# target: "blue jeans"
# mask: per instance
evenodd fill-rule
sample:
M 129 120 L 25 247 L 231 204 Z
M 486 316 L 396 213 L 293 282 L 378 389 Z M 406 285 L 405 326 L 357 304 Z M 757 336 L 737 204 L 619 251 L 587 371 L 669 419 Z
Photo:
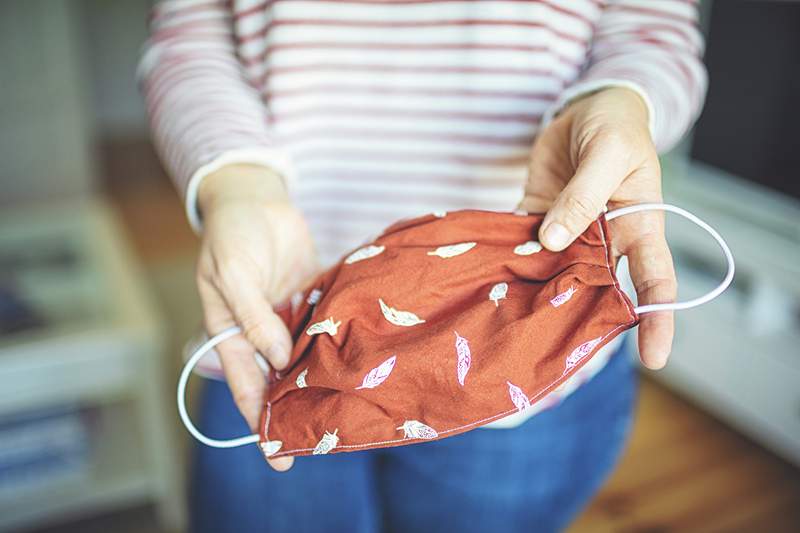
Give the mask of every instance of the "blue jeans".
M 566 527 L 597 491 L 617 461 L 631 425 L 637 380 L 630 358 L 623 347 L 595 377 L 555 407 L 542 412 L 514 429 L 480 429 L 438 441 L 394 448 L 298 458 L 289 473 L 272 472 L 256 446 L 224 450 L 198 446 L 195 451 L 191 491 L 191 531 L 220 533 L 283 532 L 414 532 L 558 531 Z M 224 382 L 208 382 L 201 403 L 201 427 L 205 433 L 218 438 L 241 435 L 248 430 L 233 403 Z

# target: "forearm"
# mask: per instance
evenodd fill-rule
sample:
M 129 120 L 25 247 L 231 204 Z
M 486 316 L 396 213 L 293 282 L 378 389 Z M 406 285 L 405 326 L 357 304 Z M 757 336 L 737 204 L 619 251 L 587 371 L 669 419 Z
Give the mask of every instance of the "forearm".
M 168 0 L 158 4 L 154 10 L 151 33 L 139 70 L 140 83 L 146 102 L 155 144 L 178 190 L 185 198 L 187 215 L 194 229 L 200 230 L 200 217 L 196 203 L 200 187 L 210 175 L 236 164 L 251 164 L 273 169 L 283 177 L 292 175 L 288 158 L 276 147 L 268 123 L 267 111 L 256 88 L 251 85 L 234 51 L 230 7 L 225 3 L 174 1 Z

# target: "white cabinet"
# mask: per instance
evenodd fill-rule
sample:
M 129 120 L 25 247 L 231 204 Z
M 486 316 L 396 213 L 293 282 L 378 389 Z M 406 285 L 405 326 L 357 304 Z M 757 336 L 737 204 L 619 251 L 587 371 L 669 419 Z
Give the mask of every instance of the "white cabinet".
M 728 241 L 736 259 L 737 271 L 733 286 L 718 299 L 702 307 L 676 313 L 676 334 L 672 357 L 665 369 L 651 374 L 729 424 L 794 463 L 800 465 L 800 207 L 798 203 L 701 164 L 670 165 L 668 160 L 665 169 L 666 200 L 690 210 L 714 226 Z M 724 262 L 720 252 L 710 237 L 694 227 L 668 216 L 667 234 L 675 259 L 682 299 L 699 295 L 716 285 L 724 274 Z

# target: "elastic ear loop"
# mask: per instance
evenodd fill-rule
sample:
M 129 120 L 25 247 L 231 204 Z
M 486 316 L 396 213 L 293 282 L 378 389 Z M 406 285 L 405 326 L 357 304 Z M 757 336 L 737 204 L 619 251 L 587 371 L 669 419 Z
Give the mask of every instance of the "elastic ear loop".
M 223 341 L 241 333 L 241 327 L 230 327 L 211 338 L 198 348 L 187 361 L 181 372 L 178 383 L 177 394 L 178 411 L 181 419 L 186 428 L 193 437 L 204 444 L 217 448 L 232 448 L 255 443 L 260 440 L 260 436 L 256 434 L 225 440 L 212 439 L 204 435 L 192 422 L 187 411 L 185 395 L 188 381 L 196 365 L 205 354 Z
M 720 295 L 732 282 L 735 268 L 732 254 L 727 244 L 718 232 L 705 222 L 686 210 L 669 204 L 649 203 L 620 208 L 606 213 L 606 220 L 610 221 L 618 217 L 641 211 L 656 210 L 668 211 L 682 216 L 708 232 L 720 246 L 728 263 L 727 273 L 723 281 L 713 290 L 702 296 L 683 302 L 652 304 L 634 307 L 634 311 L 639 315 L 650 312 L 666 310 L 680 310 L 692 308 L 708 302 Z M 200 432 L 190 419 L 186 406 L 185 395 L 188 380 L 194 368 L 205 354 L 222 342 L 240 333 L 242 328 L 231 327 L 212 337 L 197 349 L 187 361 L 179 377 L 177 393 L 178 408 L 181 420 L 191 435 L 199 441 L 209 446 L 219 448 L 232 448 L 259 442 L 260 436 L 256 434 L 225 440 L 212 439 Z
M 704 304 L 716 298 L 730 285 L 734 277 L 735 267 L 734 259 L 729 247 L 720 234 L 708 224 L 693 214 L 679 207 L 673 205 L 660 203 L 644 203 L 621 208 L 605 213 L 606 220 L 610 221 L 621 216 L 643 211 L 658 210 L 672 212 L 685 218 L 703 229 L 712 236 L 721 248 L 727 262 L 727 272 L 722 282 L 715 288 L 709 292 L 699 297 L 682 302 L 641 305 L 634 308 L 634 312 L 639 315 L 651 312 L 669 310 L 685 310 Z

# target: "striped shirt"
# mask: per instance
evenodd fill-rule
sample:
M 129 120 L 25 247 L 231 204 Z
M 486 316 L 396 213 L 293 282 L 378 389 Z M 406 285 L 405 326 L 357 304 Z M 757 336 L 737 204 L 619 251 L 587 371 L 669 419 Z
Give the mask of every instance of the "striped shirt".
M 649 106 L 652 137 L 661 152 L 675 144 L 698 115 L 705 93 L 707 75 L 699 58 L 704 44 L 697 27 L 697 6 L 690 0 L 168 0 L 153 7 L 150 36 L 138 71 L 158 150 L 185 199 L 190 224 L 199 229 L 195 192 L 203 177 L 229 163 L 254 163 L 270 167 L 286 178 L 293 201 L 306 217 L 324 265 L 330 264 L 398 219 L 431 212 L 470 208 L 511 211 L 522 197 L 530 148 L 537 132 L 568 100 L 602 87 L 625 86 L 639 93 Z

